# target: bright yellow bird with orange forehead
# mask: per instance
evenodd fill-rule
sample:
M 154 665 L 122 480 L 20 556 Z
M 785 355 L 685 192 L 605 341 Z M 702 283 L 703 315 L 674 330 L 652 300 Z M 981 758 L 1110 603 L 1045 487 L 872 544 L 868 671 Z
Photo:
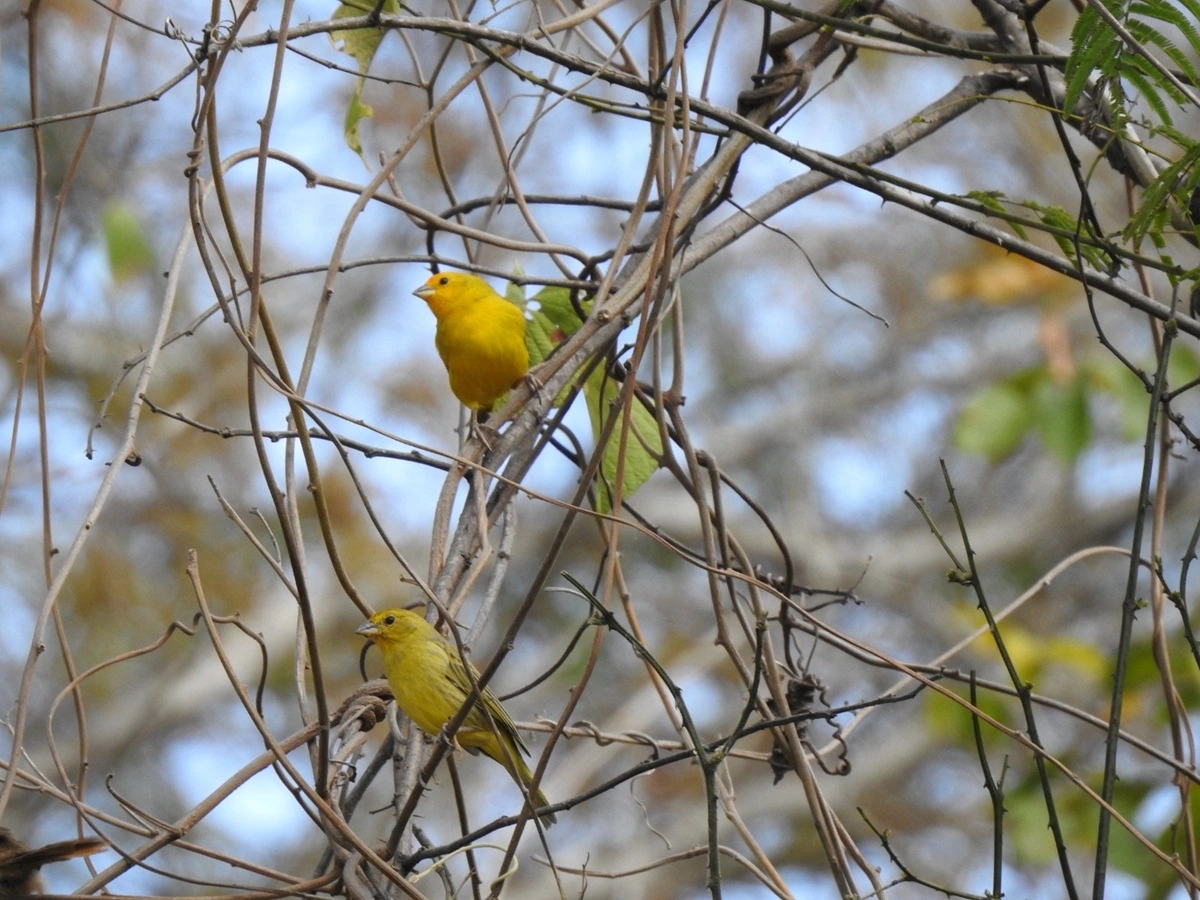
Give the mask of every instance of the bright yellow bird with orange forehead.
M 486 281 L 472 274 L 443 272 L 432 275 L 414 294 L 428 304 L 437 321 L 435 345 L 446 367 L 452 392 L 467 407 L 480 415 L 481 422 L 498 401 L 525 376 L 529 368 L 529 356 L 525 341 L 526 323 L 522 310 L 496 293 Z

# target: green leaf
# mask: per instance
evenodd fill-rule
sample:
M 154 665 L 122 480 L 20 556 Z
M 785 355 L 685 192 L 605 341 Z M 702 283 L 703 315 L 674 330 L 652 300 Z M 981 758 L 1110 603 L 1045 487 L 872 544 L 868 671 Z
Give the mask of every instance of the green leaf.
M 1142 381 L 1117 360 L 1109 356 L 1089 361 L 1083 371 L 1091 388 L 1111 396 L 1116 402 L 1121 424 L 1121 435 L 1124 440 L 1137 441 L 1144 439 L 1147 424 L 1150 395 Z M 1176 390 L 1200 377 L 1200 358 L 1191 347 L 1178 342 L 1172 346 L 1167 372 L 1168 389 Z M 1148 374 L 1153 375 L 1153 367 Z
M 953 436 L 954 445 L 965 452 L 983 454 L 995 463 L 1014 452 L 1030 429 L 1033 419 L 1033 412 L 1028 392 L 1012 380 L 987 386 L 968 399 L 954 427 Z
M 368 70 L 385 32 L 380 26 L 366 28 L 340 29 L 330 32 L 330 38 L 336 49 L 349 55 L 356 60 L 360 72 L 364 73 Z M 375 7 L 375 2 L 356 1 L 340 3 L 332 18 L 336 19 L 359 17 L 369 14 Z M 400 10 L 398 0 L 384 0 L 381 12 L 385 14 L 397 14 Z
M 1027 789 L 1015 791 L 1011 787 L 1005 792 L 1004 801 L 1006 836 L 1010 839 L 1006 849 L 1021 866 L 1046 866 L 1051 864 L 1055 857 L 1054 842 L 1047 839 L 1047 816 L 1044 796 Z M 1009 773 L 1008 780 L 1013 780 L 1013 774 Z
M 363 79 L 359 78 L 346 112 L 343 133 L 347 146 L 361 157 L 363 153 L 359 133 L 359 124 L 363 119 L 372 117 L 374 113 L 373 108 L 362 101 L 361 97 L 363 85 Z
M 1113 259 L 1103 248 L 1105 241 L 1097 236 L 1088 226 L 1087 221 L 1080 222 L 1060 207 L 1041 204 L 1034 201 L 1025 201 L 1020 204 L 1033 211 L 1043 223 L 1067 234 L 1055 234 L 1051 235 L 1068 261 L 1075 266 L 1077 258 L 1076 250 L 1093 268 L 1103 271 L 1111 267 Z
M 1119 136 L 1130 117 L 1130 88 L 1138 95 L 1140 103 L 1149 108 L 1155 121 L 1144 123 L 1151 130 L 1172 125 L 1167 99 L 1186 109 L 1187 97 L 1145 57 L 1152 48 L 1182 74 L 1182 81 L 1197 83 L 1197 70 L 1193 60 L 1200 47 L 1200 33 L 1194 21 L 1200 7 L 1192 0 L 1101 0 L 1102 5 L 1141 47 L 1135 51 L 1098 14 L 1094 5 L 1089 5 L 1079 15 L 1072 33 L 1072 47 L 1064 71 L 1067 83 L 1064 107 L 1072 111 L 1078 99 L 1088 90 L 1104 105 L 1114 134 Z M 1160 23 L 1182 34 L 1190 46 L 1183 48 L 1160 27 Z
M 582 321 L 570 300 L 570 290 L 559 287 L 545 287 L 530 300 L 538 306 L 532 312 L 531 321 L 527 327 L 526 341 L 530 356 L 530 366 L 539 364 L 547 358 L 556 346 L 578 330 Z M 590 301 L 583 304 L 585 315 L 591 306 Z
M 597 367 L 585 382 L 584 392 L 595 436 L 601 434 L 604 423 L 603 417 L 615 415 L 619 418 L 603 451 L 599 477 L 597 481 L 596 510 L 602 513 L 611 512 L 619 458 L 621 453 L 623 410 L 616 404 L 622 385 L 610 377 L 602 367 Z M 623 476 L 621 483 L 621 497 L 628 499 L 656 470 L 663 450 L 656 418 L 635 398 L 631 407 L 630 427 L 625 444 Z
M 555 348 L 581 326 L 581 321 L 570 306 L 569 291 L 559 287 L 546 287 L 531 299 L 539 307 L 531 310 L 526 329 L 526 342 L 531 367 L 539 364 L 549 357 Z M 553 406 L 557 407 L 565 403 L 575 385 L 567 383 L 555 398 Z M 511 287 L 505 295 L 512 300 Z
M 592 305 L 590 300 L 581 302 L 578 308 L 573 304 L 571 290 L 561 287 L 547 286 L 530 299 L 538 308 L 532 311 L 526 331 L 526 341 L 532 367 L 544 361 L 556 347 L 580 328 Z M 662 447 L 657 421 L 651 412 L 635 400 L 632 405 L 630 429 L 626 442 L 621 494 L 625 498 L 631 496 L 657 469 Z M 602 416 L 613 415 L 623 416 L 622 410 L 613 408 L 620 394 L 621 384 L 608 376 L 602 366 L 597 366 L 582 385 L 595 437 L 604 430 Z M 619 420 L 603 452 L 597 487 L 596 509 L 603 513 L 611 512 L 621 444 L 621 420 Z M 564 403 L 574 385 L 567 384 L 555 400 L 555 406 Z
M 545 314 L 538 310 L 533 310 L 526 327 L 526 342 L 531 367 L 540 363 L 547 359 L 557 344 L 564 340 L 566 336 Z
M 1143 189 L 1140 206 L 1123 231 L 1125 237 L 1135 242 L 1139 240 L 1154 228 L 1161 228 L 1167 220 L 1167 206 L 1173 198 L 1183 210 L 1187 211 L 1192 193 L 1200 182 L 1200 145 L 1171 129 L 1163 129 L 1163 135 L 1177 143 L 1182 140 L 1183 153 L 1173 162 L 1162 170 L 1158 177 Z
M 155 256 L 152 246 L 134 210 L 129 206 L 120 202 L 112 202 L 106 208 L 103 215 L 103 234 L 106 246 L 110 270 L 114 281 L 119 283 L 147 272 L 154 266 Z
M 573 335 L 583 323 L 579 314 L 581 310 L 585 316 L 591 311 L 592 300 L 580 302 L 580 310 L 577 310 L 571 299 L 571 291 L 565 287 L 549 286 L 542 290 L 532 299 L 537 302 L 541 311 L 547 319 L 563 333 L 564 338 Z
M 1047 374 L 1034 389 L 1034 403 L 1037 429 L 1044 445 L 1051 454 L 1064 462 L 1073 462 L 1086 445 L 1091 436 L 1092 426 L 1087 401 L 1087 393 L 1084 379 L 1076 378 L 1066 385 L 1058 383 Z
M 355 59 L 359 72 L 363 74 L 369 71 L 371 63 L 384 35 L 384 29 L 377 27 L 333 30 L 329 35 L 335 48 Z M 362 158 L 362 151 L 359 127 L 362 120 L 374 116 L 373 108 L 361 100 L 365 79 L 360 76 L 357 80 L 344 120 L 344 138 L 348 146 Z M 334 19 L 364 16 L 375 8 L 374 2 L 343 2 L 332 15 Z M 381 13 L 394 14 L 400 11 L 399 0 L 384 0 Z
M 1072 50 L 1068 57 L 1064 71 L 1067 84 L 1064 96 L 1063 106 L 1068 112 L 1072 111 L 1093 73 L 1098 73 L 1099 77 L 1113 79 L 1117 70 L 1117 61 L 1123 49 L 1120 39 L 1093 8 L 1087 7 L 1080 12 L 1073 28 L 1071 38 Z M 1106 5 L 1113 11 L 1111 2 Z
M 506 284 L 503 296 L 507 300 L 519 308 L 524 310 L 526 306 L 526 301 L 523 287 L 514 280 L 511 280 Z M 513 267 L 512 278 L 517 279 L 524 275 L 523 267 L 518 264 Z
M 1103 684 L 1109 673 L 1108 660 L 1092 641 L 1072 637 L 1054 637 L 1046 639 L 1040 650 L 1040 655 L 1043 660 L 1065 668 L 1078 685 L 1089 684 L 1095 686 Z
M 1147 15 L 1158 19 L 1178 29 L 1190 43 L 1193 51 L 1200 50 L 1200 35 L 1197 31 L 1194 23 L 1170 3 L 1151 2 L 1130 4 L 1130 30 L 1134 37 L 1145 44 L 1158 46 L 1162 51 L 1182 73 L 1185 81 L 1196 84 L 1198 74 L 1190 55 L 1180 48 L 1163 33 L 1132 17 L 1138 15 Z M 1181 105 L 1186 105 L 1186 98 L 1168 81 L 1161 79 L 1164 89 Z
M 1171 353 L 1167 366 L 1167 376 L 1169 389 L 1178 389 L 1200 377 L 1200 360 L 1193 349 L 1185 344 L 1176 341 L 1171 348 Z
M 1120 419 L 1122 437 L 1126 440 L 1137 440 L 1144 436 L 1147 422 L 1149 395 L 1142 382 L 1117 359 L 1108 356 L 1089 362 L 1086 368 L 1086 374 L 1093 388 L 1103 391 L 1115 399 Z
M 987 191 L 973 190 L 968 192 L 967 196 L 974 200 L 1001 219 L 1023 240 L 1028 240 L 1028 234 L 1025 228 L 1011 217 L 1006 207 L 1001 201 L 1003 194 L 997 191 Z

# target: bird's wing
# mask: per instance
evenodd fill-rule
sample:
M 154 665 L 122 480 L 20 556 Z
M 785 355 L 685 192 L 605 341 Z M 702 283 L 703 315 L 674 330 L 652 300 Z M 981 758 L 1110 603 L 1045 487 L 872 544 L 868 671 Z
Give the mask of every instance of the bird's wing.
M 490 731 L 492 727 L 488 721 L 489 715 L 498 731 L 509 738 L 525 755 L 529 755 L 529 751 L 510 717 L 490 689 L 484 688 L 481 701 L 476 703 L 464 721 L 463 725 L 473 730 Z M 461 658 L 456 649 L 448 646 L 448 674 L 451 681 L 458 687 L 462 689 L 464 698 L 470 695 L 472 688 L 472 679 L 468 677 Z M 471 673 L 476 683 L 479 678 L 478 672 L 472 664 Z M 480 708 L 481 703 L 488 715 Z

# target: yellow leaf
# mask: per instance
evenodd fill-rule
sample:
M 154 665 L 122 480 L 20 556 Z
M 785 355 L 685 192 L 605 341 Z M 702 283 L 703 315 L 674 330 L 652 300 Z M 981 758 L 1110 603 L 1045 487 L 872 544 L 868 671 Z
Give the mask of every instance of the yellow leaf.
M 929 290 L 934 300 L 964 302 L 973 300 L 989 306 L 1038 304 L 1059 301 L 1076 295 L 1079 287 L 1072 279 L 1025 258 L 988 245 L 979 259 L 944 272 L 931 282 Z

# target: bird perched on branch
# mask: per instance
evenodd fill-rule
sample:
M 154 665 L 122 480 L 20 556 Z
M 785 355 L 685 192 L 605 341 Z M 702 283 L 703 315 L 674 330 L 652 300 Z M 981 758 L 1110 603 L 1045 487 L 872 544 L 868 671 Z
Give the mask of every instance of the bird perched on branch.
M 91 855 L 107 848 L 107 844 L 103 840 L 87 838 L 63 841 L 32 849 L 17 839 L 9 829 L 0 827 L 0 900 L 18 900 L 41 892 L 42 886 L 39 871 L 43 865 L 77 857 Z
M 436 736 L 461 709 L 479 676 L 473 665 L 468 671 L 456 647 L 418 614 L 410 610 L 390 609 L 376 614 L 355 632 L 367 637 L 377 645 L 382 653 L 385 673 L 398 706 L 425 733 Z M 455 734 L 456 741 L 471 752 L 482 752 L 502 765 L 517 782 L 528 791 L 533 776 L 521 756 L 528 751 L 513 722 L 490 689 L 485 687 Z M 548 806 L 547 797 L 538 789 L 531 796 L 533 808 Z M 539 816 L 548 826 L 556 821 L 554 813 L 546 812 Z
M 451 390 L 457 398 L 483 421 L 496 403 L 529 371 L 529 356 L 525 341 L 526 323 L 522 310 L 495 292 L 487 282 L 471 273 L 436 273 L 412 293 L 428 303 L 437 320 L 435 345 L 447 369 Z

